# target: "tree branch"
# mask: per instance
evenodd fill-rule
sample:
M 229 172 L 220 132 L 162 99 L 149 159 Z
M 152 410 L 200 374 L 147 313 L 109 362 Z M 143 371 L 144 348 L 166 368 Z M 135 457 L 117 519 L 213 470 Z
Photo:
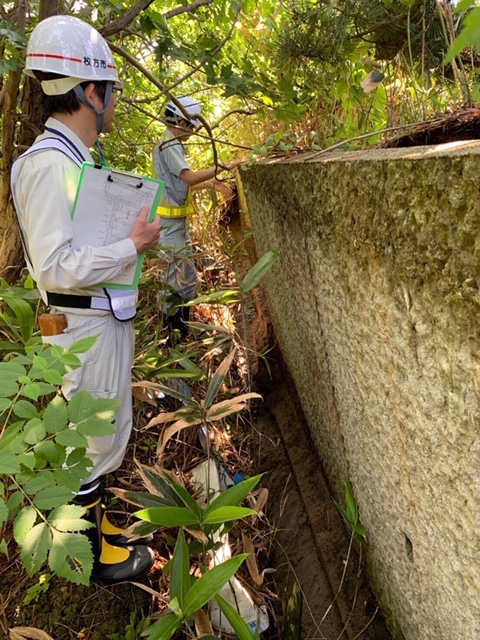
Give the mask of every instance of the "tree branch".
M 116 34 L 126 28 L 138 15 L 152 4 L 154 0 L 139 0 L 132 8 L 127 11 L 119 18 L 106 25 L 99 29 L 99 31 L 104 37 L 108 37 L 112 35 Z
M 149 71 L 128 52 L 112 43 L 109 43 L 111 50 L 121 56 L 136 68 L 162 92 L 162 95 L 166 94 L 171 101 L 176 105 L 183 114 L 187 117 L 188 111 L 169 91 L 190 77 L 204 65 L 205 61 L 200 63 L 184 76 L 175 83 L 168 89 Z M 219 52 L 231 37 L 241 9 L 241 4 L 239 4 L 233 21 L 228 33 L 222 41 L 214 48 L 209 57 L 211 59 Z M 218 156 L 211 127 L 201 114 L 196 114 L 196 118 L 201 121 L 206 130 L 211 141 L 214 163 L 218 167 Z M 209 3 L 211 0 L 196 0 L 196 3 Z
M 163 17 L 167 20 L 177 15 L 188 12 L 193 12 L 200 7 L 205 5 L 212 4 L 215 0 L 196 0 L 190 4 L 184 7 L 179 7 L 163 14 Z
M 139 0 L 131 9 L 126 12 L 119 18 L 106 25 L 99 29 L 99 32 L 106 38 L 122 31 L 142 12 L 150 6 L 155 0 Z M 213 3 L 214 0 L 193 0 L 195 1 L 186 6 L 181 6 L 171 10 L 163 14 L 163 18 L 167 20 L 177 15 L 184 13 L 188 13 L 196 11 L 199 7 Z

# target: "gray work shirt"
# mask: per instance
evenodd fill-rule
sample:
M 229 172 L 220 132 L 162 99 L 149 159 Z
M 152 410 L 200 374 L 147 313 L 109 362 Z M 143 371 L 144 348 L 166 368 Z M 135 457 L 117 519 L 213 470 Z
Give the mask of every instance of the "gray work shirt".
M 170 131 L 166 130 L 162 139 L 154 148 L 153 157 L 153 161 L 156 178 L 164 181 L 165 185 L 163 196 L 164 200 L 173 205 L 178 206 L 182 206 L 186 204 L 188 193 L 188 186 L 185 181 L 181 179 L 180 174 L 183 170 L 190 168 L 185 158 L 185 149 L 179 140 L 174 138 L 173 134 Z M 173 140 L 165 144 L 161 144 L 170 139 Z

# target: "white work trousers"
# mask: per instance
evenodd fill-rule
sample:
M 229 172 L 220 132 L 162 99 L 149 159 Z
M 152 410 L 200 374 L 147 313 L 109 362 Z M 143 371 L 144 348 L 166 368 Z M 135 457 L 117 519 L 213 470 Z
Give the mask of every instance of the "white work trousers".
M 116 430 L 114 434 L 100 437 L 89 437 L 86 455 L 93 463 L 89 477 L 84 479 L 83 483 L 91 482 L 101 476 L 116 470 L 122 463 L 130 436 L 132 427 L 132 407 L 131 370 L 134 354 L 134 321 L 120 322 L 109 312 L 74 309 L 65 312 L 68 325 L 65 333 L 54 336 L 42 337 L 45 343 L 59 345 L 67 348 L 77 340 L 93 336 L 98 336 L 94 345 L 88 352 L 79 355 L 83 366 L 65 375 L 62 393 L 68 401 L 77 391 L 86 390 L 95 398 L 106 398 L 117 399 L 122 405 L 114 420 Z
M 168 300 L 174 290 L 183 301 L 188 301 L 195 297 L 198 278 L 194 265 L 192 242 L 188 228 L 188 217 L 178 218 L 171 218 L 161 217 L 160 250 L 159 257 L 168 264 L 161 279 L 166 286 L 162 298 L 164 315 L 174 303 Z

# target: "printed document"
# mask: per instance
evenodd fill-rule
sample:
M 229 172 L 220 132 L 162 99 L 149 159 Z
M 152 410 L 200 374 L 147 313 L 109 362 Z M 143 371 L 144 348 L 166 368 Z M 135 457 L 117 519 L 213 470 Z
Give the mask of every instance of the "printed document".
M 160 180 L 114 170 L 110 168 L 90 163 L 83 163 L 72 215 L 74 230 L 74 249 L 84 245 L 97 246 L 104 246 L 127 238 L 143 206 L 148 205 L 150 212 L 149 221 L 153 221 L 163 191 L 164 183 Z M 103 283 L 98 286 L 127 289 L 137 288 L 144 259 L 142 252 L 136 265 L 126 269 L 112 282 Z

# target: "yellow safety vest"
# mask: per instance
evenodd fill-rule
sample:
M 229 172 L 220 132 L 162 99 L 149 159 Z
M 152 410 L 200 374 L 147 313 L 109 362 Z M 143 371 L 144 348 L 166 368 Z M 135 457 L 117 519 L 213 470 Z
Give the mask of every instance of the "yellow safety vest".
M 162 198 L 161 199 L 160 204 L 157 209 L 157 215 L 168 218 L 182 218 L 192 214 L 195 210 L 193 202 L 193 197 L 189 188 L 186 202 L 184 206 L 179 206 L 173 205 Z

